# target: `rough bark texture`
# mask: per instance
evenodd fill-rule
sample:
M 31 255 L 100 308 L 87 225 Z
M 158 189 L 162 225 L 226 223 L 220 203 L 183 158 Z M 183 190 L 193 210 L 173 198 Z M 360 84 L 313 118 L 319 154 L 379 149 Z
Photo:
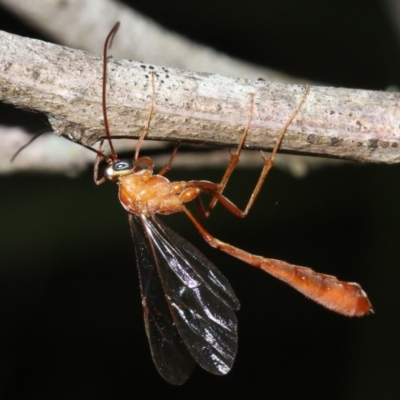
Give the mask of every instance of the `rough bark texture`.
M 49 0 L 0 0 L 0 3 L 22 19 L 28 22 L 53 38 L 60 44 L 98 54 L 102 53 L 103 40 L 117 20 L 121 22 L 118 38 L 113 44 L 113 53 L 115 57 L 128 58 L 161 65 L 189 70 L 216 73 L 238 77 L 253 79 L 261 77 L 266 80 L 293 83 L 303 83 L 300 80 L 277 71 L 234 58 L 216 50 L 198 43 L 169 30 L 152 20 L 122 3 L 112 0 L 79 0 L 71 1 Z
M 149 71 L 156 71 L 156 103 L 148 139 L 178 141 L 229 146 L 236 146 L 249 117 L 250 103 L 250 93 L 255 93 L 255 105 L 251 128 L 245 146 L 256 149 L 270 149 L 274 144 L 277 134 L 302 98 L 304 91 L 303 86 L 239 79 L 210 74 L 190 72 L 117 59 L 110 59 L 108 69 L 108 112 L 111 132 L 114 137 L 138 137 L 149 113 L 152 92 Z M 1 89 L 0 100 L 22 107 L 47 113 L 55 132 L 86 144 L 92 144 L 104 136 L 101 106 L 102 58 L 80 51 L 0 32 L 0 85 Z M 400 110 L 398 93 L 318 87 L 312 87 L 303 108 L 286 133 L 281 150 L 290 152 L 342 158 L 362 161 L 395 163 L 400 160 L 399 143 Z

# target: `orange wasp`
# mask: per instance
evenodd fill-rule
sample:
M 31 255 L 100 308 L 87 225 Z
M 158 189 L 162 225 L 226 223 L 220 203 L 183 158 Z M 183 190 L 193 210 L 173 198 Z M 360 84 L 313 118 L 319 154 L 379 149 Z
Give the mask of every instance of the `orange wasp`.
M 235 206 L 222 193 L 236 165 L 250 127 L 254 102 L 254 94 L 251 98 L 251 115 L 236 151 L 233 155 L 220 184 L 199 180 L 171 182 L 163 176 L 170 168 L 178 147 L 176 146 L 166 166 L 157 174 L 153 174 L 153 163 L 150 158 L 139 156 L 140 147 L 148 132 L 155 102 L 155 76 L 151 74 L 153 95 L 147 122 L 139 138 L 133 160 L 119 160 L 113 146 L 107 118 L 106 91 L 108 50 L 119 27 L 118 21 L 108 35 L 104 44 L 102 97 L 105 132 L 111 151 L 110 157 L 102 152 L 103 140 L 100 144 L 94 168 L 94 180 L 98 185 L 108 180 L 117 182 L 119 189 L 119 198 L 128 215 L 133 241 L 135 245 L 146 331 L 154 363 L 161 376 L 171 384 L 183 384 L 196 364 L 214 374 L 220 375 L 228 373 L 232 367 L 237 350 L 237 321 L 234 311 L 239 310 L 239 302 L 226 278 L 200 251 L 164 224 L 156 215 L 184 212 L 195 226 L 206 242 L 212 246 L 267 272 L 290 285 L 314 301 L 334 311 L 347 316 L 361 316 L 372 311 L 370 303 L 366 295 L 358 284 L 338 281 L 335 277 L 315 272 L 308 268 L 292 265 L 283 261 L 266 258 L 252 254 L 219 240 L 211 235 L 185 206 L 186 202 L 194 201 L 201 216 L 207 217 L 218 201 L 236 216 L 243 217 L 249 212 L 271 167 L 285 132 L 302 107 L 309 90 L 308 85 L 302 100 L 281 131 L 270 158 L 266 159 L 258 182 L 244 211 Z M 199 198 L 201 192 L 212 196 L 209 206 L 204 208 Z M 108 165 L 103 178 L 98 179 L 98 169 L 102 158 Z

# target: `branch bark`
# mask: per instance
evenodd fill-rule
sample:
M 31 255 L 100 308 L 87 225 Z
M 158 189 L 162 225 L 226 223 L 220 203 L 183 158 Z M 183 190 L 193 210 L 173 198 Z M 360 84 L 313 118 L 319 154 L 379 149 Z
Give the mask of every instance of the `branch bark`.
M 113 136 L 120 138 L 138 138 L 148 115 L 151 95 L 149 71 L 156 71 L 156 103 L 148 139 L 186 142 L 235 147 L 249 117 L 250 103 L 249 93 L 255 93 L 255 107 L 250 131 L 246 144 L 247 148 L 267 150 L 273 147 L 278 132 L 302 98 L 304 91 L 304 86 L 232 78 L 218 75 L 191 72 L 119 59 L 110 59 L 108 69 L 108 113 Z M 0 100 L 22 107 L 46 113 L 55 132 L 59 135 L 65 135 L 73 141 L 91 145 L 104 136 L 101 105 L 102 58 L 85 52 L 0 32 L 0 51 L 2 55 L 0 62 Z M 400 94 L 396 93 L 321 87 L 312 87 L 305 104 L 299 114 L 286 133 L 281 149 L 286 152 L 333 157 L 361 161 L 395 163 L 399 162 Z
M 47 0 L 0 0 L 1 4 L 17 15 L 53 38 L 59 43 L 98 54 L 102 53 L 103 40 L 116 21 L 121 21 L 121 27 L 118 34 L 118 38 L 113 45 L 113 54 L 117 57 L 129 58 L 159 65 L 197 71 L 216 73 L 238 77 L 245 77 L 251 79 L 257 79 L 261 77 L 266 80 L 293 83 L 303 83 L 299 79 L 277 71 L 236 59 L 211 48 L 195 42 L 174 32 L 170 31 L 138 12 L 115 0 L 77 0 L 73 1 Z

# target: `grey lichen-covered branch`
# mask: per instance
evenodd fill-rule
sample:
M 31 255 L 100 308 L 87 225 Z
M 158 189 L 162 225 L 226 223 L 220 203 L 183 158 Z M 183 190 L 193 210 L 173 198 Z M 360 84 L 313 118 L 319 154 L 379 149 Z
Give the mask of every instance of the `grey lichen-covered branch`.
M 116 58 L 129 58 L 155 64 L 195 71 L 201 71 L 252 79 L 262 77 L 266 80 L 290 83 L 302 83 L 302 80 L 262 66 L 257 66 L 245 61 L 236 59 L 226 54 L 191 40 L 186 37 L 167 29 L 139 12 L 116 0 L 79 0 L 71 1 L 49 0 L 0 0 L 0 4 L 20 18 L 54 39 L 57 43 L 95 53 L 101 55 L 103 41 L 109 31 L 117 20 L 121 22 L 117 40 L 113 42 L 113 53 Z
M 148 139 L 210 144 L 235 147 L 250 115 L 250 92 L 255 94 L 255 104 L 251 127 L 245 146 L 254 149 L 272 149 L 278 133 L 300 101 L 304 93 L 304 86 L 232 78 L 218 75 L 191 72 L 111 58 L 108 63 L 108 77 L 107 88 L 109 124 L 113 137 L 136 138 L 142 130 L 149 112 L 152 94 L 150 72 L 155 71 L 156 100 Z M 55 133 L 66 136 L 72 140 L 90 145 L 104 137 L 101 94 L 102 78 L 102 57 L 73 49 L 0 32 L 0 100 L 25 108 L 39 111 L 47 114 Z M 400 94 L 396 93 L 319 87 L 312 87 L 303 107 L 285 135 L 281 150 L 296 153 L 341 158 L 361 161 L 395 163 L 400 160 Z

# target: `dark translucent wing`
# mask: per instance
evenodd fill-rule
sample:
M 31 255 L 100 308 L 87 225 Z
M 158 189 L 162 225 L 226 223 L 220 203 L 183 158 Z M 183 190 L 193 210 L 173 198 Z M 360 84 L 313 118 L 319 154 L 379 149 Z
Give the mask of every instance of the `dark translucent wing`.
M 198 249 L 167 226 L 159 219 L 154 217 L 151 219 L 145 217 L 144 222 L 154 242 L 163 246 L 165 251 L 163 255 L 170 267 L 185 284 L 190 287 L 204 283 L 213 294 L 221 301 L 230 308 L 234 310 L 239 310 L 240 304 L 228 280 Z M 182 269 L 176 268 L 177 266 L 173 261 L 175 257 L 176 261 L 180 261 L 179 265 Z
M 154 255 L 157 260 L 158 272 L 172 316 L 180 334 L 190 353 L 201 367 L 214 374 L 226 374 L 231 369 L 237 350 L 237 321 L 233 310 L 239 309 L 239 303 L 228 281 L 204 255 L 192 245 L 170 229 L 159 220 L 141 217 L 142 222 L 154 246 Z
M 142 223 L 129 213 L 129 220 L 134 241 L 139 275 L 146 333 L 149 341 L 152 357 L 156 367 L 161 376 L 170 383 L 178 385 L 183 384 L 186 380 L 195 366 L 195 361 L 189 353 L 172 319 L 169 307 L 164 295 L 164 290 L 158 274 L 157 261 L 154 256 L 153 251 L 149 244 L 148 239 L 143 232 Z M 164 260 L 162 262 L 162 268 L 166 268 Z

